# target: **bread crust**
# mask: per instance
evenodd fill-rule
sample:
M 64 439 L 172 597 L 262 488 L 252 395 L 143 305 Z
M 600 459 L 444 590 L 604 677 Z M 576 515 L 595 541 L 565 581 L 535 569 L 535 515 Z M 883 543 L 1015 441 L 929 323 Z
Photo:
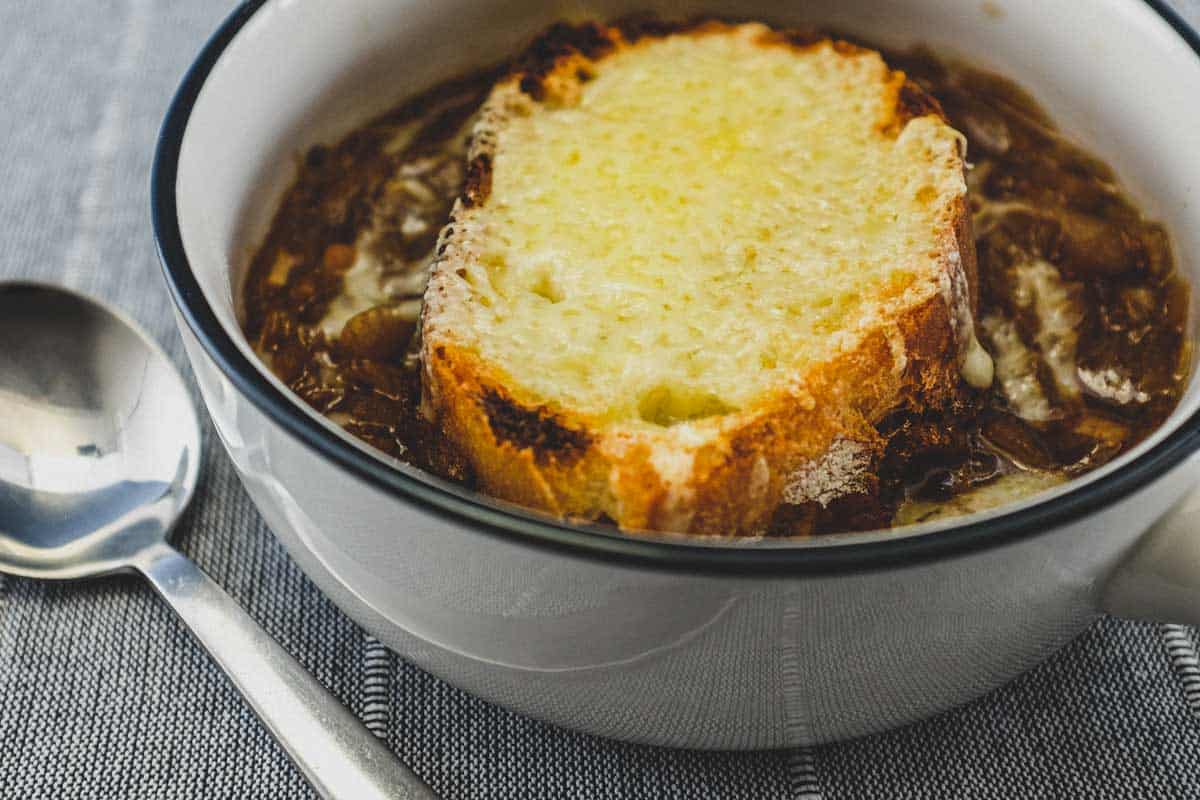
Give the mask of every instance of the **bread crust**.
M 960 359 L 977 303 L 975 252 L 966 197 L 960 198 L 941 232 L 939 268 L 944 290 L 868 332 L 856 348 L 806 372 L 802 384 L 777 387 L 738 412 L 655 430 L 604 428 L 569 409 L 552 410 L 522 395 L 500 370 L 460 344 L 437 323 L 440 309 L 456 300 L 450 284 L 459 259 L 469 257 L 469 248 L 461 247 L 455 227 L 490 198 L 493 146 L 486 109 L 470 153 L 467 186 L 440 241 L 422 316 L 425 409 L 470 459 L 485 493 L 572 520 L 611 519 L 627 532 L 663 531 L 722 536 L 762 535 L 796 475 L 818 463 L 839 440 L 854 442 L 859 458 L 877 464 L 886 443 L 874 426 L 898 409 L 922 412 L 955 406 L 970 391 L 961 378 Z M 618 47 L 649 38 L 685 33 L 698 35 L 730 29 L 727 23 L 707 20 L 676 25 L 638 21 L 614 25 L 556 26 L 535 43 L 500 85 L 515 83 L 531 102 L 553 103 L 577 90 L 593 62 Z M 898 134 L 911 118 L 932 114 L 946 120 L 939 104 L 900 73 L 894 73 L 895 114 L 880 127 Z M 770 31 L 759 39 L 764 46 L 813 47 L 831 40 L 805 31 Z M 839 52 L 863 52 L 857 46 L 838 42 Z

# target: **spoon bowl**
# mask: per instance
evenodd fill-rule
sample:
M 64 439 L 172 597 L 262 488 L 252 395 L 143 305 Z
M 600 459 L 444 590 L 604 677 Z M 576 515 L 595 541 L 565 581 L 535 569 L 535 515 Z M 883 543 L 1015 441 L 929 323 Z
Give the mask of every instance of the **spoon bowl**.
M 130 569 L 140 555 L 164 540 L 172 523 L 191 499 L 197 482 L 201 450 L 199 423 L 184 382 L 160 348 L 124 316 L 86 297 L 44 285 L 21 283 L 0 286 L 0 340 L 10 345 L 0 350 L 0 571 L 40 579 L 76 579 Z
M 163 351 L 129 319 L 96 301 L 62 289 L 30 283 L 0 284 L 0 439 L 0 572 L 29 578 L 69 580 L 132 570 L 144 574 L 220 666 L 322 797 L 367 800 L 435 798 L 428 788 L 200 569 L 167 543 L 168 534 L 195 492 L 201 457 L 201 439 L 197 417 L 185 384 Z

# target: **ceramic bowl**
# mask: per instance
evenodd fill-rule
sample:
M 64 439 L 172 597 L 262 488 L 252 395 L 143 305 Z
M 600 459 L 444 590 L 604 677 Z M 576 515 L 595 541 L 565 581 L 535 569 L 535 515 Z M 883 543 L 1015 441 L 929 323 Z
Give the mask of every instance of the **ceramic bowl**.
M 336 139 L 416 90 L 510 54 L 545 25 L 565 15 L 607 18 L 647 8 L 675 18 L 705 12 L 838 27 L 894 46 L 924 42 L 1015 78 L 1051 109 L 1066 131 L 1111 161 L 1148 214 L 1169 225 L 1181 267 L 1200 283 L 1200 141 L 1200 38 L 1162 4 L 1137 0 L 993 0 L 846 0 L 499 2 L 484 0 L 253 0 L 239 7 L 205 46 L 170 108 L 160 137 L 153 179 L 153 223 L 184 342 L 213 422 L 256 505 L 297 562 L 338 606 L 400 655 L 473 694 L 551 723 L 618 739 L 695 748 L 774 748 L 840 740 L 912 722 L 978 697 L 1050 655 L 1104 611 L 1200 624 L 1200 516 L 1179 505 L 1197 483 L 1200 389 L 1195 380 L 1171 421 L 1135 451 L 1081 480 L 1013 507 L 957 520 L 893 531 L 790 542 L 722 542 L 634 537 L 569 525 L 496 503 L 386 460 L 304 406 L 257 360 L 239 328 L 237 298 L 245 267 L 294 171 L 294 153 Z

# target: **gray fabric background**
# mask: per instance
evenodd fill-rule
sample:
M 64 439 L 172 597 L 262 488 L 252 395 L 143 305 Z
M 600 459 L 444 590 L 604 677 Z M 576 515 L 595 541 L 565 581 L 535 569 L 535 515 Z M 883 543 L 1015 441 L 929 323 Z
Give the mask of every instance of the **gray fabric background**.
M 1200 796 L 1200 665 L 1193 631 L 1105 620 L 1051 661 L 997 694 L 934 721 L 883 736 L 812 752 L 748 754 L 699 754 L 620 745 L 552 729 L 482 703 L 401 662 L 336 611 L 289 561 L 252 508 L 211 434 L 199 498 L 179 529 L 177 542 L 446 798 L 1016 798 L 1183 798 Z M 194 54 L 232 4 L 176 0 L 2 0 L 0 15 L 0 278 L 37 277 L 101 295 L 130 311 L 184 365 L 154 253 L 148 220 L 147 175 L 157 127 L 171 92 Z M 78 585 L 47 585 L 0 577 L 0 798 L 308 798 L 312 794 L 213 666 L 147 586 L 125 578 Z M 1200 20 L 1200 0 L 1177 0 L 1192 20 Z

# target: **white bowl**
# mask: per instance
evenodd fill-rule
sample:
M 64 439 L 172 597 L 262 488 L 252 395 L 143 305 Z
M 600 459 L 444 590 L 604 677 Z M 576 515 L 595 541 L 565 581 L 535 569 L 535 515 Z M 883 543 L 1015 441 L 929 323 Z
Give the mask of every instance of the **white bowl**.
M 294 171 L 292 155 L 318 142 L 331 142 L 416 90 L 511 53 L 535 32 L 566 13 L 605 18 L 648 8 L 675 17 L 707 12 L 836 26 L 892 45 L 925 42 L 1012 76 L 1050 106 L 1066 130 L 1112 162 L 1143 207 L 1172 230 L 1180 267 L 1200 283 L 1200 227 L 1197 223 L 1200 39 L 1160 3 L 1137 0 L 1004 0 L 984 6 L 953 0 L 812 0 L 743 2 L 608 0 L 580 3 L 383 0 L 254 0 L 244 3 L 214 35 L 183 82 L 162 129 L 152 182 L 155 231 L 187 350 L 218 432 L 255 503 L 298 563 L 343 610 L 406 658 L 474 694 L 560 725 L 621 739 L 699 748 L 764 748 L 804 745 L 856 736 L 914 721 L 971 699 L 1016 676 L 1082 630 L 1102 610 L 1200 623 L 1200 556 L 1185 513 L 1143 535 L 1196 484 L 1200 444 L 1200 388 L 1195 379 L 1170 422 L 1135 451 L 1077 482 L 1021 505 L 952 522 L 798 542 L 739 543 L 631 537 L 574 527 L 492 502 L 382 458 L 303 405 L 255 357 L 238 326 L 236 296 L 244 269 Z

